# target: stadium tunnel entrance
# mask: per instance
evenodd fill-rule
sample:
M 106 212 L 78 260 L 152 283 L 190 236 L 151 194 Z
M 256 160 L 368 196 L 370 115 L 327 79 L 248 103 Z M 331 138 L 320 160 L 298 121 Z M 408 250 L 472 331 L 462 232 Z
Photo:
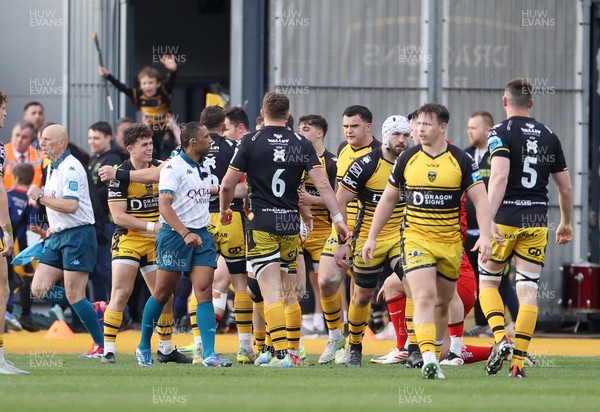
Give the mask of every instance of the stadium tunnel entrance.
M 134 0 L 128 2 L 127 23 L 127 49 L 131 51 L 127 56 L 127 77 L 132 83 L 137 81 L 137 73 L 145 66 L 155 67 L 163 74 L 168 73 L 160 62 L 160 55 L 173 54 L 178 65 L 177 76 L 173 93 L 172 109 L 177 123 L 198 120 L 206 101 L 206 94 L 210 92 L 229 94 L 230 60 L 231 2 L 227 0 L 174 1 L 166 3 L 160 0 Z M 135 118 L 136 109 L 128 99 L 125 111 L 129 117 Z

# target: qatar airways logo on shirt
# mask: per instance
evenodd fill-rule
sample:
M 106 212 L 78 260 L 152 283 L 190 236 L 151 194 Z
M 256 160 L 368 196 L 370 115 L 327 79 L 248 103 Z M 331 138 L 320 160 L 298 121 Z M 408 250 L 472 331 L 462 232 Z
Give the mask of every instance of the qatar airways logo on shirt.
M 210 189 L 204 188 L 203 188 L 196 189 L 190 189 L 187 193 L 187 197 L 191 199 L 192 199 L 195 204 L 207 204 L 209 201 L 210 193 Z

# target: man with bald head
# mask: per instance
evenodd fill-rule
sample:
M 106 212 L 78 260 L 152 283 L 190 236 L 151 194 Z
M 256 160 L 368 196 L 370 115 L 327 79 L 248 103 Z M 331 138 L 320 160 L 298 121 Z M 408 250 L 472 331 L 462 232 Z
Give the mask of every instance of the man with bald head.
M 49 168 L 45 186 L 43 190 L 34 185 L 28 190 L 28 197 L 34 202 L 46 207 L 49 225 L 49 236 L 46 241 L 46 247 L 33 278 L 32 291 L 34 295 L 52 303 L 70 304 L 94 340 L 92 348 L 84 357 L 101 357 L 103 353 L 103 336 L 94 307 L 85 295 L 89 273 L 94 269 L 97 255 L 97 245 L 94 215 L 89 193 L 87 175 L 83 166 L 70 152 L 68 148 L 69 139 L 67 131 L 63 126 L 56 124 L 43 129 L 39 145 L 52 163 Z M 64 288 L 54 285 L 64 276 Z

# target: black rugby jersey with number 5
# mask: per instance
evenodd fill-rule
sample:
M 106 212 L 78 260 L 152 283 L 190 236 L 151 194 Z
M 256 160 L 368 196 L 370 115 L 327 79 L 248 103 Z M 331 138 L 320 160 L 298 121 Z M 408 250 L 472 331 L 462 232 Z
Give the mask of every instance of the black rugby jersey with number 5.
M 510 170 L 505 195 L 495 218 L 496 223 L 517 227 L 547 227 L 548 189 L 549 175 L 568 170 L 561 144 L 558 138 L 551 130 L 541 123 L 530 117 L 514 116 L 492 127 L 488 135 L 488 149 L 492 159 L 497 156 L 510 159 Z
M 403 232 L 404 236 L 414 236 L 441 242 L 452 243 L 461 241 L 460 212 L 462 194 L 476 184 L 483 184 L 477 165 L 472 157 L 452 144 L 448 144 L 447 150 L 435 157 L 429 155 L 418 145 L 408 149 L 401 154 L 396 161 L 389 179 L 388 184 L 397 190 L 405 190 L 406 202 L 406 208 Z
M 246 173 L 249 187 L 249 200 L 248 229 L 254 229 L 276 234 L 287 235 L 299 233 L 298 190 L 302 180 L 303 172 L 322 167 L 321 163 L 311 143 L 303 137 L 281 126 L 266 126 L 261 130 L 245 135 L 242 139 L 231 161 L 230 168 Z

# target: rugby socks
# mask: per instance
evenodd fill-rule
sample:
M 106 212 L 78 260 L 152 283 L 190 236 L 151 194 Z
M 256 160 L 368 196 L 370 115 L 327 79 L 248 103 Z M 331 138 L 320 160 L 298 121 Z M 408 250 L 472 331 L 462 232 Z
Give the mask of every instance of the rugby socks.
M 433 355 L 429 355 L 435 357 L 436 357 L 436 344 L 435 338 L 436 332 L 435 323 L 416 325 L 414 327 L 420 351 L 423 356 L 423 360 L 425 361 L 426 352 L 429 352 Z
M 256 320 L 257 324 L 254 325 L 253 332 L 255 342 L 256 350 L 260 353 L 265 345 L 266 333 L 264 321 L 264 302 L 262 301 L 254 304 L 254 308 L 256 311 L 256 315 L 252 317 L 254 322 Z M 263 324 L 259 326 L 259 322 Z
M 117 312 L 109 310 L 106 310 L 104 314 L 104 354 L 111 353 L 116 353 L 116 338 L 123 319 L 123 312 Z
M 487 360 L 492 351 L 492 347 L 484 347 L 480 346 L 464 345 L 461 350 L 461 355 L 466 364 L 468 364 Z
M 0 360 L 4 359 L 4 352 L 3 343 L 4 345 L 3 331 L 0 331 Z
M 254 336 L 255 346 L 256 352 L 261 353 L 265 344 L 266 331 L 262 330 L 254 330 L 253 334 Z
M 386 301 L 390 318 L 396 334 L 397 345 L 395 346 L 399 349 L 402 349 L 407 339 L 407 331 L 405 319 L 406 302 L 407 300 L 405 295 L 401 294 Z
M 198 328 L 197 321 L 196 311 L 198 303 L 194 293 L 192 293 L 190 297 L 189 304 L 189 310 L 190 322 L 194 339 L 196 342 L 196 338 L 200 339 L 200 333 Z
M 286 331 L 286 320 L 284 307 L 282 302 L 277 302 L 269 305 L 265 310 L 265 317 L 268 331 L 274 347 L 278 354 L 279 355 L 287 350 Z
M 141 328 L 141 338 L 139 346 L 138 346 L 140 350 L 147 350 L 151 349 L 151 339 L 154 327 L 158 320 L 161 315 L 163 309 L 163 305 L 161 305 L 154 300 L 153 296 L 150 296 L 144 308 L 142 319 Z
M 214 352 L 216 328 L 215 325 L 215 314 L 212 302 L 205 302 L 197 304 L 196 314 L 197 312 L 197 324 L 201 337 L 204 353 L 204 358 L 211 356 Z
M 414 307 L 413 299 L 406 297 L 405 314 L 405 318 L 407 330 L 408 349 L 409 353 L 417 352 L 419 349 L 417 338 L 415 332 L 413 321 Z
M 300 304 L 297 302 L 293 304 L 285 307 L 286 336 L 287 342 L 287 346 L 288 350 L 294 351 L 295 355 L 299 349 L 301 329 L 302 317 L 301 309 Z
M 197 315 L 196 311 L 198 303 L 196 297 L 193 292 L 190 297 L 189 308 L 190 320 L 192 331 L 193 336 L 200 336 L 200 334 L 197 323 Z M 215 322 L 216 328 L 218 328 L 221 320 L 221 315 L 215 313 Z M 213 299 L 213 310 L 217 309 L 220 307 L 214 304 L 218 300 L 217 304 L 220 305 L 220 298 L 218 299 Z M 215 288 L 213 291 L 220 294 Z M 221 309 L 224 311 L 225 306 Z M 226 305 L 226 298 L 225 303 Z
M 370 304 L 360 307 L 351 299 L 349 307 L 349 341 L 350 345 L 357 345 L 362 343 L 363 336 L 370 314 Z
M 338 289 L 332 296 L 326 297 L 321 294 L 321 302 L 327 328 L 330 332 L 330 339 L 331 337 L 331 331 L 340 329 L 342 307 L 342 303 L 341 296 Z
M 159 338 L 158 349 L 163 355 L 169 355 L 173 350 L 172 338 L 173 326 L 173 313 L 162 313 L 159 318 L 157 323 L 156 330 L 157 334 Z
M 265 323 L 266 330 L 265 333 L 265 346 L 269 347 L 269 348 L 273 347 L 273 343 L 271 337 L 271 333 L 270 335 L 268 324 Z
M 451 342 L 449 350 L 456 355 L 460 355 L 463 347 L 462 342 L 463 335 L 464 331 L 464 323 L 465 322 L 461 321 L 456 323 L 450 324 L 448 326 L 448 330 Z
M 538 307 L 533 305 L 520 305 L 515 327 L 515 333 L 513 357 L 511 363 L 511 367 L 515 365 L 522 369 L 524 364 L 524 359 L 527 353 L 530 342 L 535 329 L 538 313 Z
M 497 289 L 492 287 L 488 287 L 481 290 L 479 295 L 480 305 L 483 312 L 494 335 L 494 339 L 497 344 L 499 342 L 505 337 L 506 333 L 504 325 L 504 305 L 501 297 Z
M 438 341 L 437 339 L 435 342 L 435 352 L 436 358 L 439 362 L 441 355 L 441 351 L 443 343 L 443 340 Z
M 72 307 L 91 336 L 94 342 L 95 343 L 102 347 L 104 343 L 103 331 L 100 326 L 97 313 L 92 303 L 85 297 L 72 305 Z
M 53 304 L 57 304 L 65 307 L 69 305 L 69 303 L 66 297 L 66 292 L 64 288 L 60 286 L 54 285 L 52 289 L 45 294 L 42 298 L 45 301 Z
M 235 291 L 234 302 L 235 314 L 240 348 L 251 349 L 252 323 L 253 307 L 253 303 L 246 291 Z

